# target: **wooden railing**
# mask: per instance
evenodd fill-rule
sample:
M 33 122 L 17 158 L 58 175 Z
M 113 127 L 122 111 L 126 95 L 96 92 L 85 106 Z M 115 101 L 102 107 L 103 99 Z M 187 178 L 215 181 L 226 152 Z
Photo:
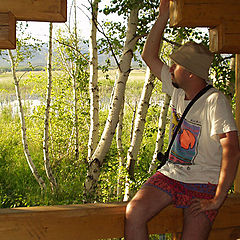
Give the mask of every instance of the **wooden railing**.
M 124 229 L 124 215 L 126 203 L 115 203 L 111 204 L 91 204 L 79 205 L 57 206 L 36 207 L 5 209 L 0 209 L 0 239 L 3 240 L 88 240 L 96 239 L 117 238 L 123 237 Z M 220 211 L 213 226 L 209 240 L 235 240 L 240 238 L 240 194 L 231 194 L 225 202 Z M 182 227 L 183 217 L 181 209 L 177 209 L 173 206 L 169 206 L 155 217 L 149 223 L 149 232 L 158 234 L 163 233 L 173 233 L 174 239 L 179 239 L 180 234 Z

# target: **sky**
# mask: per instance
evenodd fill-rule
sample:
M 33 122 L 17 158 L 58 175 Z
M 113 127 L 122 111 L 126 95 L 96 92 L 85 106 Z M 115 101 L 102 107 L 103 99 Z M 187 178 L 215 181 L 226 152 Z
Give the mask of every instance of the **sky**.
M 89 6 L 88 0 L 77 0 L 78 9 L 77 12 L 78 28 L 80 29 L 80 33 L 81 37 L 88 38 L 90 33 L 90 25 L 89 20 L 86 16 L 85 14 L 89 14 L 89 13 L 84 6 Z M 36 38 L 46 42 L 48 41 L 48 37 L 49 23 L 45 22 L 28 22 L 29 27 L 28 30 L 31 35 Z M 66 23 L 54 23 L 54 29 L 56 29 L 64 25 Z M 70 15 L 70 9 L 72 1 L 73 0 L 68 0 L 68 19 Z M 101 3 L 100 7 L 102 7 L 108 4 L 110 0 L 102 0 Z M 72 14 L 73 16 L 73 11 Z M 101 14 L 100 17 L 101 19 Z

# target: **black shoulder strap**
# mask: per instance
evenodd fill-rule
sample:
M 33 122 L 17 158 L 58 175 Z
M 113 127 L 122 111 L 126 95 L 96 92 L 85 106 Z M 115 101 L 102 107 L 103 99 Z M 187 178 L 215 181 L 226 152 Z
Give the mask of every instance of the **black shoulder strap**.
M 191 101 L 187 106 L 183 113 L 182 117 L 181 117 L 171 139 L 171 141 L 166 152 L 167 156 L 169 153 L 171 148 L 178 131 L 179 131 L 179 130 L 184 119 L 186 115 L 194 103 L 205 93 L 211 88 L 214 86 L 211 85 L 209 85 L 207 86 L 200 91 Z

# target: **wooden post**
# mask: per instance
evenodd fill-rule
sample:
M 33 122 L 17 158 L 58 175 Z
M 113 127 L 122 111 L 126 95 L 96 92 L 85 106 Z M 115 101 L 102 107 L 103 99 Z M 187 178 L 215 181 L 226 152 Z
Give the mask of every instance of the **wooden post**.
M 240 131 L 240 54 L 236 54 L 235 63 L 235 73 L 236 73 L 235 78 L 235 82 L 236 100 L 236 108 L 235 113 L 237 126 L 239 131 Z M 237 174 L 234 185 L 235 191 L 236 192 L 240 193 L 240 166 L 239 166 Z M 239 139 L 240 141 L 240 136 Z
M 210 29 L 209 33 L 210 37 L 210 45 L 209 47 L 212 52 L 225 53 L 230 53 L 235 54 L 240 53 L 240 48 L 239 44 L 240 40 L 240 22 L 236 22 L 226 21 L 222 23 L 214 28 Z
M 181 238 L 181 233 L 173 233 L 172 236 L 172 240 L 180 240 Z
M 10 12 L 6 12 L 8 13 L 0 13 L 0 49 L 14 49 L 16 46 L 16 21 L 15 16 Z

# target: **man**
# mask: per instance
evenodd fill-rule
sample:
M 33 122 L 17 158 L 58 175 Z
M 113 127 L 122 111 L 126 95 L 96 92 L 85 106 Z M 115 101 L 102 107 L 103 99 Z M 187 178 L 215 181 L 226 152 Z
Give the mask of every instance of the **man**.
M 148 180 L 126 207 L 125 240 L 148 240 L 147 222 L 160 211 L 170 204 L 183 208 L 184 216 L 182 239 L 189 240 L 207 239 L 218 210 L 223 203 L 232 184 L 237 170 L 240 154 L 237 129 L 228 103 L 224 96 L 217 89 L 211 88 L 193 105 L 183 122 L 171 149 L 167 163 Z M 172 96 L 172 132 L 189 101 L 193 99 L 195 95 L 207 85 L 208 77 L 208 72 L 213 56 L 206 48 L 193 42 L 187 43 L 170 56 L 174 63 L 169 69 L 160 59 L 158 55 L 161 38 L 169 17 L 169 0 L 161 0 L 159 11 L 159 16 L 148 36 L 142 55 L 143 59 L 152 71 L 162 82 L 163 90 Z

